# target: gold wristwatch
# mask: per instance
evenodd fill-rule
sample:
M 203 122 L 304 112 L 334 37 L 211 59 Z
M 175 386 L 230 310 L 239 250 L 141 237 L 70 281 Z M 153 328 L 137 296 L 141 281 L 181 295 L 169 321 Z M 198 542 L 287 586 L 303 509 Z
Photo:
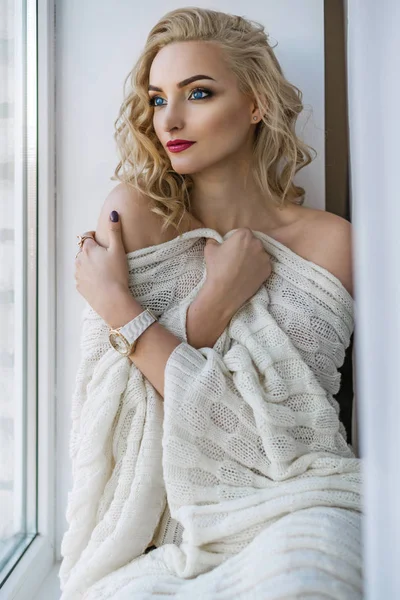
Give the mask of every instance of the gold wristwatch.
M 131 355 L 135 350 L 138 338 L 151 324 L 158 320 L 157 318 L 150 309 L 146 309 L 127 324 L 116 329 L 109 328 L 109 340 L 112 347 L 122 355 L 127 356 Z

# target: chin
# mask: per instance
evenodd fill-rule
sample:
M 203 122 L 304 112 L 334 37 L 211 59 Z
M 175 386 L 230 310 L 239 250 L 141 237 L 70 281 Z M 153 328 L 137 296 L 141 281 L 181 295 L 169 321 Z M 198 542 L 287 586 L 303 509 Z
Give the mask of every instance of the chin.
M 198 160 L 193 159 L 185 161 L 182 156 L 182 160 L 172 160 L 171 163 L 172 168 L 178 173 L 182 175 L 187 175 L 196 174 L 204 171 L 212 167 L 216 164 L 215 160 L 210 161 L 209 159 L 203 162 Z
M 199 172 L 199 168 L 195 166 L 188 166 L 176 164 L 176 165 L 173 164 L 171 165 L 175 172 L 182 175 L 188 175 Z

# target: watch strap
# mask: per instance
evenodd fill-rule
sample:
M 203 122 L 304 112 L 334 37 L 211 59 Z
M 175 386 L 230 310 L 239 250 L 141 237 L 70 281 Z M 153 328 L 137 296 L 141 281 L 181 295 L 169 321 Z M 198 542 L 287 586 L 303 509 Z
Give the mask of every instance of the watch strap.
M 128 323 L 119 329 L 119 331 L 131 345 L 133 344 L 148 327 L 157 320 L 157 318 L 150 309 L 146 309 L 132 320 Z

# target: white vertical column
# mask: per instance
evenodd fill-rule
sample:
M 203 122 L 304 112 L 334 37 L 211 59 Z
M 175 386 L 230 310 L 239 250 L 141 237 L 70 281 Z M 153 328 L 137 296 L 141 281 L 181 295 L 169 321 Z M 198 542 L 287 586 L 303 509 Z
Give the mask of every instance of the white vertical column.
M 360 451 L 364 466 L 364 562 L 365 596 L 366 600 L 398 600 L 400 593 L 400 342 L 400 193 L 399 189 L 400 91 L 399 63 L 400 51 L 400 3 L 396 0 L 351 0 L 348 4 L 348 77 L 352 199 L 353 209 L 356 313 L 357 405 Z

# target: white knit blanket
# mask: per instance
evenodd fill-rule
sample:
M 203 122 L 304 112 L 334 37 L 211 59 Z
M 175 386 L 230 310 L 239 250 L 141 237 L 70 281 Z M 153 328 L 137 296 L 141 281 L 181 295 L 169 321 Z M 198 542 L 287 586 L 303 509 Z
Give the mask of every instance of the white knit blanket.
M 354 327 L 353 300 L 339 280 L 323 268 L 303 258 L 265 234 L 254 231 L 271 256 L 272 273 L 256 294 L 235 314 L 213 348 L 195 349 L 186 342 L 186 312 L 206 280 L 204 245 L 208 237 L 224 242 L 234 231 L 223 236 L 207 228 L 186 232 L 182 237 L 127 254 L 132 295 L 183 342 L 173 351 L 166 366 L 164 400 L 130 360 L 118 354 L 109 344 L 107 324 L 87 305 L 83 316 L 80 363 L 72 405 L 72 430 L 70 444 L 74 484 L 68 498 L 67 518 L 69 526 L 62 543 L 63 560 L 60 571 L 62 600 L 146 599 L 151 597 L 181 599 L 358 599 L 362 598 L 361 487 L 361 463 L 348 443 L 335 396 L 340 386 L 340 372 Z M 158 548 L 144 555 L 145 549 L 155 540 Z

